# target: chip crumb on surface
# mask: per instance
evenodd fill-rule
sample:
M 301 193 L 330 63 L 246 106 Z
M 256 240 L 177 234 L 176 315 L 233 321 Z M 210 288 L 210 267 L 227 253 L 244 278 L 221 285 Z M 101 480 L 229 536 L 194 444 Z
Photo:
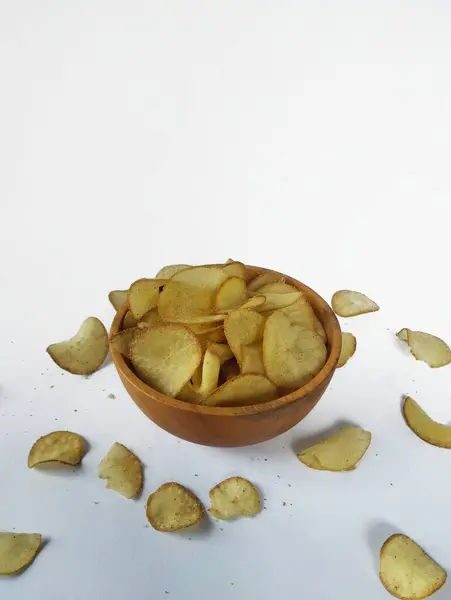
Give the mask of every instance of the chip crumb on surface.
M 109 393 L 107 397 L 110 399 L 116 399 L 116 398 L 115 394 L 111 393 Z

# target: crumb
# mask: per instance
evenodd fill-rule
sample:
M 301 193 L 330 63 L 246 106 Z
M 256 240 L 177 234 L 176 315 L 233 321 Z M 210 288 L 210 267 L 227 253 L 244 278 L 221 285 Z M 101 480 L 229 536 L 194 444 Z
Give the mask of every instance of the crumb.
M 280 475 L 276 475 L 278 476 L 276 477 L 280 479 Z
M 288 487 L 291 487 L 291 484 L 288 484 Z
M 195 473 L 194 476 L 197 477 L 198 475 L 199 474 Z
M 265 458 L 264 461 L 267 462 L 268 460 L 269 459 Z
M 220 528 L 220 531 L 224 531 L 224 528 Z
M 111 399 L 115 399 L 116 397 L 113 393 L 109 393 L 111 394 L 108 394 L 108 398 Z
M 54 385 L 52 385 L 51 384 L 50 389 L 54 388 Z
M 285 508 L 286 505 L 286 502 L 282 502 L 282 504 Z
M 74 412 L 78 412 L 78 410 L 76 409 L 74 409 Z
M 92 502 L 96 505 L 97 505 L 100 503 L 97 501 Z

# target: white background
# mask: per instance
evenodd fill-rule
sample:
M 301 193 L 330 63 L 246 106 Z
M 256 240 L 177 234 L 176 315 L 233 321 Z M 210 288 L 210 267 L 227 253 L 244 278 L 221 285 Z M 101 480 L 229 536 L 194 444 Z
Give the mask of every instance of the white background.
M 401 396 L 410 392 L 437 420 L 451 421 L 451 367 L 433 370 L 414 360 L 393 335 L 401 326 L 425 330 L 451 340 L 450 295 L 451 5 L 448 0 L 323 1 L 313 0 L 126 0 L 3 0 L 0 5 L 0 198 L 1 217 L 0 529 L 42 533 L 48 542 L 32 567 L 19 577 L 0 580 L 1 600 L 252 599 L 307 598 L 311 600 L 389 598 L 376 576 L 379 546 L 393 531 L 408 533 L 451 573 L 451 452 L 423 444 L 405 425 L 400 414 Z M 46 345 L 72 335 L 85 316 L 96 315 L 108 325 L 114 315 L 106 294 L 171 262 L 218 262 L 228 257 L 285 271 L 313 287 L 329 300 L 334 290 L 345 287 L 365 292 L 382 306 L 380 312 L 344 322 L 344 329 L 355 333 L 359 343 L 355 357 L 336 376 L 322 401 L 304 423 L 272 442 L 250 448 L 213 450 L 182 442 L 153 426 L 126 395 L 111 363 L 88 379 L 61 372 L 45 353 Z M 208 489 L 233 473 L 248 477 L 262 489 L 266 508 L 257 518 L 228 523 L 207 521 L 201 531 L 170 535 L 156 532 L 147 525 L 144 508 L 148 494 L 164 481 L 177 480 L 193 489 L 208 506 Z M 309 470 L 298 461 L 292 448 L 340 421 L 351 421 L 373 432 L 373 444 L 355 472 L 336 474 Z M 27 470 L 27 453 L 35 438 L 55 429 L 69 429 L 84 435 L 92 446 L 79 471 L 54 474 Z M 115 440 L 131 447 L 146 464 L 145 488 L 140 501 L 129 501 L 106 489 L 96 473 L 98 463 Z M 451 583 L 435 596 L 449 598 Z

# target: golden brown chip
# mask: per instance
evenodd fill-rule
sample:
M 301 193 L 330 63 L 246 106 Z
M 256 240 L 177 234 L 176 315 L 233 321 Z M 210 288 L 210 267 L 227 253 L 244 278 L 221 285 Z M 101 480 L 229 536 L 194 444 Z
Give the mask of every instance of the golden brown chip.
M 129 348 L 134 336 L 139 334 L 143 330 L 139 327 L 135 327 L 122 330 L 112 335 L 110 339 L 110 346 L 112 351 L 116 351 L 128 358 L 129 356 Z
M 299 454 L 298 457 L 301 462 L 312 469 L 332 471 L 348 471 L 353 470 L 364 455 L 370 445 L 371 439 L 370 433 L 358 427 L 351 426 L 347 426 L 340 429 L 332 435 L 323 441 L 308 448 Z
M 202 401 L 202 404 L 206 406 L 245 406 L 258 404 L 275 399 L 277 396 L 277 389 L 266 377 L 260 374 L 252 374 L 243 374 L 228 380 L 223 385 L 218 388 L 209 396 Z
M 292 325 L 287 316 L 280 311 L 275 311 L 266 321 L 263 340 L 263 362 L 267 376 L 278 387 L 289 389 L 297 389 L 309 382 L 323 367 L 327 358 L 327 349 L 320 337 L 314 332 L 297 325 Z
M 144 330 L 141 335 L 134 337 L 129 350 L 131 363 L 136 373 L 141 380 L 163 393 L 173 397 L 177 396 L 181 390 L 190 379 L 202 360 L 202 348 L 195 334 L 181 324 L 161 324 Z
M 395 534 L 388 538 L 383 545 L 380 552 L 380 562 L 379 573 L 380 581 L 389 593 L 400 600 L 419 600 L 429 597 L 443 586 L 447 579 L 447 572 L 425 553 L 423 549 L 410 538 L 401 534 Z
M 239 477 L 230 477 L 212 488 L 209 493 L 211 504 L 209 511 L 212 516 L 219 519 L 226 519 L 243 516 L 250 517 L 260 512 L 261 508 L 260 494 L 253 484 L 245 478 Z
M 332 307 L 336 314 L 342 317 L 349 317 L 356 316 L 367 313 L 374 312 L 379 310 L 379 306 L 364 294 L 355 291 L 347 290 L 341 290 L 336 292 L 335 292 L 332 298 Z
M 439 368 L 448 365 L 451 361 L 451 349 L 442 339 L 430 334 L 424 332 L 411 330 L 404 328 L 398 332 L 397 337 L 408 343 L 411 353 L 416 359 L 427 363 L 432 368 Z
M 200 500 L 190 491 L 178 483 L 170 482 L 162 485 L 155 492 L 149 496 L 147 503 L 146 515 L 151 526 L 155 529 L 162 532 L 171 532 L 181 530 L 196 524 L 201 520 L 204 511 Z
M 248 345 L 242 346 L 240 354 L 241 356 L 241 371 L 243 374 L 250 373 L 255 373 L 266 374 L 263 362 L 262 346 L 262 342 L 260 341 Z
M 275 272 L 267 271 L 258 276 L 250 281 L 248 285 L 248 289 L 250 292 L 254 292 L 264 285 L 272 283 L 285 283 L 285 278 L 281 275 Z
M 107 356 L 109 348 L 108 337 L 107 331 L 101 321 L 94 317 L 89 317 L 82 324 L 76 335 L 67 341 L 52 344 L 47 348 L 47 352 L 53 360 L 60 368 L 73 374 L 88 375 L 98 370 L 104 362 Z
M 128 302 L 130 310 L 134 318 L 138 321 L 142 319 L 144 315 L 157 305 L 161 288 L 166 282 L 166 280 L 161 279 L 148 279 L 144 278 L 136 281 L 131 285 L 128 294 Z
M 246 270 L 246 268 L 244 264 L 240 262 L 234 261 L 230 261 L 225 264 L 222 268 L 225 273 L 229 276 L 236 276 L 244 279 Z
M 215 291 L 210 289 L 188 284 L 181 282 L 170 280 L 160 294 L 158 302 L 158 310 L 160 317 L 163 321 L 178 323 L 186 323 L 190 324 L 195 323 L 210 323 L 224 321 L 225 315 L 214 313 L 214 301 Z M 182 271 L 175 276 L 187 272 Z
M 263 335 L 265 321 L 265 317 L 251 309 L 240 309 L 230 312 L 224 323 L 224 330 L 228 344 L 240 364 L 241 356 L 241 349 L 243 345 L 249 345 L 262 339 Z
M 31 564 L 37 555 L 41 546 L 41 534 L 30 534 L 10 532 L 0 532 L 0 575 L 14 575 L 19 573 Z
M 78 465 L 81 461 L 85 453 L 85 443 L 83 438 L 78 434 L 68 431 L 55 431 L 39 438 L 33 445 L 29 453 L 28 460 L 28 467 L 33 468 L 37 466 L 52 463 L 58 463 L 73 466 Z
M 132 328 L 136 326 L 137 326 L 138 322 L 133 316 L 131 312 L 127 311 L 125 315 L 123 320 L 122 327 L 124 329 Z
M 216 293 L 214 301 L 214 307 L 217 312 L 223 312 L 231 310 L 243 304 L 246 299 L 246 282 L 240 277 L 233 276 L 228 278 L 221 284 Z
M 116 311 L 120 309 L 122 306 L 127 300 L 128 290 L 114 290 L 109 293 L 108 297 L 110 302 L 113 306 Z
M 157 307 L 153 308 L 142 316 L 139 322 L 141 324 L 145 324 L 151 327 L 152 327 L 157 324 L 162 323 L 162 321 L 158 313 L 158 312 Z
M 177 264 L 172 265 L 168 265 L 164 267 L 156 274 L 155 279 L 169 279 L 178 272 L 191 267 L 191 265 Z
M 337 368 L 343 367 L 347 362 L 354 354 L 356 350 L 356 339 L 354 335 L 350 333 L 342 332 L 342 346 L 341 351 L 337 365 Z
M 99 466 L 99 478 L 107 480 L 107 488 L 117 492 L 129 499 L 134 498 L 140 493 L 143 483 L 143 467 L 141 462 L 138 457 L 134 454 L 125 446 L 117 442 L 115 442 L 101 462 Z
M 403 408 L 403 415 L 407 424 L 414 433 L 423 440 L 428 443 L 435 446 L 451 449 L 451 427 L 437 422 L 430 418 L 428 414 L 423 410 L 413 398 L 407 396 L 404 401 Z

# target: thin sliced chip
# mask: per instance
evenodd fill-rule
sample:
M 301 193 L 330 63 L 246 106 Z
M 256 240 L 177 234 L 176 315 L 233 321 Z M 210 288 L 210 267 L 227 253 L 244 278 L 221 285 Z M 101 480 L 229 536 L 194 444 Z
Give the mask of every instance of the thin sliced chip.
M 178 272 L 172 276 L 171 281 L 181 283 L 200 288 L 213 294 L 215 293 L 228 276 L 220 266 L 210 266 L 201 266 L 191 267 Z
M 246 479 L 241 477 L 230 477 L 212 488 L 209 493 L 211 504 L 208 512 L 214 517 L 220 519 L 226 519 L 243 516 L 250 518 L 261 511 L 261 504 L 260 495 L 258 491 L 252 483 Z
M 241 354 L 241 371 L 243 374 L 250 373 L 255 373 L 266 374 L 263 362 L 262 346 L 262 342 L 260 341 L 248 345 L 242 346 L 240 354 Z
M 342 344 L 341 351 L 337 365 L 337 368 L 343 367 L 347 362 L 354 354 L 356 350 L 356 339 L 354 335 L 350 333 L 342 332 Z
M 402 600 L 419 600 L 429 597 L 443 586 L 447 579 L 447 572 L 439 565 L 415 542 L 410 538 L 402 534 L 395 534 L 387 539 L 380 550 L 380 560 L 379 575 L 381 583 L 391 595 Z
M 413 398 L 407 396 L 404 401 L 403 408 L 403 415 L 408 426 L 416 435 L 429 444 L 439 447 L 451 449 L 451 427 L 437 422 L 432 419 L 418 404 Z
M 335 292 L 332 298 L 332 306 L 335 313 L 342 317 L 348 317 L 357 316 L 362 314 L 374 312 L 379 310 L 379 306 L 372 300 L 365 295 L 359 292 L 348 290 L 340 290 Z
M 297 302 L 302 296 L 302 292 L 298 291 L 297 292 L 285 293 L 269 293 L 261 294 L 265 296 L 265 304 L 262 306 L 255 309 L 262 312 L 274 311 L 278 309 L 282 309 L 290 306 Z
M 326 332 L 320 320 L 315 316 L 315 331 L 321 338 L 326 345 L 328 341 Z
M 289 318 L 291 324 L 300 326 L 308 330 L 316 331 L 319 322 L 317 319 L 312 307 L 303 294 L 302 294 L 297 301 L 281 310 L 281 312 Z M 323 340 L 324 342 L 323 336 L 321 336 Z
M 447 365 L 451 363 L 451 349 L 442 339 L 431 334 L 420 331 L 415 331 L 404 328 L 397 333 L 398 338 L 408 343 L 411 353 L 416 359 L 427 363 L 432 368 L 439 368 Z
M 160 294 L 158 302 L 158 311 L 161 319 L 166 322 L 183 323 L 189 324 L 196 323 L 210 323 L 223 321 L 226 315 L 214 313 L 213 304 L 215 291 L 177 281 L 170 280 Z M 187 272 L 183 271 L 176 275 Z
M 234 276 L 228 278 L 221 284 L 216 293 L 214 301 L 214 309 L 218 312 L 224 312 L 235 308 L 243 304 L 246 299 L 246 284 L 243 278 Z
M 199 499 L 190 491 L 178 483 L 174 482 L 170 482 L 162 485 L 155 492 L 149 496 L 147 503 L 146 514 L 148 520 L 151 526 L 155 529 L 162 532 L 171 532 L 181 530 L 194 525 L 200 521 L 204 513 L 202 505 Z
M 233 353 L 228 345 L 223 343 L 219 343 L 208 341 L 207 343 L 207 347 L 210 351 L 215 353 L 220 359 L 221 365 L 225 362 L 233 358 L 234 357 Z
M 0 575 L 14 575 L 19 573 L 31 564 L 40 550 L 42 538 L 40 534 L 35 533 L 31 534 L 10 532 L 0 532 Z
M 117 442 L 115 442 L 101 462 L 99 466 L 98 477 L 107 480 L 106 487 L 119 493 L 129 499 L 135 498 L 140 493 L 143 483 L 143 467 L 141 462 L 138 457 L 125 446 Z
M 112 335 L 110 339 L 110 346 L 112 351 L 116 351 L 129 359 L 129 348 L 134 336 L 142 332 L 142 328 L 136 327 L 122 330 L 117 333 Z
M 122 325 L 122 328 L 125 329 L 131 328 L 137 326 L 138 322 L 133 316 L 131 312 L 127 311 L 124 317 Z
M 240 375 L 240 368 L 236 360 L 237 359 L 231 359 L 223 364 L 221 367 L 221 373 L 225 381 L 226 381 Z
M 298 457 L 301 462 L 312 469 L 332 471 L 349 471 L 353 470 L 364 455 L 370 445 L 371 439 L 370 433 L 358 427 L 352 426 L 347 426 L 340 429 L 328 438 L 298 454 Z
M 235 261 L 230 261 L 225 264 L 222 268 L 225 273 L 229 276 L 236 276 L 244 279 L 246 271 L 246 267 L 243 263 Z
M 263 295 L 255 295 L 245 301 L 239 308 L 242 309 L 256 308 L 264 305 L 266 301 L 266 297 Z
M 209 333 L 208 334 L 208 340 L 213 341 L 211 342 L 222 343 L 227 342 L 227 341 L 224 330 L 223 324 L 222 323 L 220 327 L 213 330 Z
M 277 282 L 273 283 L 269 283 L 262 286 L 258 288 L 255 293 L 258 294 L 278 293 L 282 294 L 291 293 L 298 293 L 299 291 L 297 288 L 289 284 L 282 282 Z
M 272 400 L 277 397 L 277 388 L 265 376 L 258 374 L 243 374 L 229 380 L 217 389 L 209 396 L 203 400 L 202 404 L 206 406 L 245 406 L 258 404 Z
M 89 317 L 83 322 L 76 335 L 67 341 L 52 344 L 47 348 L 47 352 L 53 360 L 60 368 L 73 374 L 84 375 L 88 375 L 98 370 L 104 362 L 107 356 L 109 348 L 108 335 L 104 326 L 100 320 L 95 317 Z
M 287 316 L 280 311 L 275 311 L 266 321 L 263 340 L 263 361 L 266 373 L 269 378 L 276 386 L 288 389 L 300 388 L 311 380 L 323 367 L 327 359 L 327 350 L 325 344 L 315 332 L 305 329 L 297 325 L 292 325 Z
M 128 290 L 114 290 L 109 293 L 108 297 L 110 302 L 113 306 L 116 311 L 120 309 L 122 306 L 127 300 Z
M 248 289 L 250 292 L 254 292 L 264 285 L 272 283 L 285 283 L 285 278 L 281 275 L 275 272 L 270 271 L 266 271 L 250 281 L 248 284 Z
M 265 322 L 265 317 L 251 309 L 238 309 L 230 313 L 224 323 L 224 330 L 228 344 L 240 364 L 241 356 L 241 346 L 251 344 L 262 339 Z
M 148 311 L 157 306 L 160 290 L 167 280 L 162 279 L 147 279 L 143 278 L 136 281 L 131 285 L 128 294 L 128 302 L 130 310 L 134 318 L 139 321 Z
M 75 466 L 80 463 L 86 451 L 84 439 L 78 434 L 68 431 L 55 431 L 39 438 L 33 445 L 28 456 L 28 467 L 30 468 L 51 463 L 58 463 L 66 465 Z
M 142 316 L 139 322 L 141 324 L 145 324 L 151 327 L 152 327 L 157 324 L 162 323 L 162 321 L 158 313 L 158 312 L 157 307 L 153 308 Z
M 193 382 L 193 387 L 194 391 L 204 398 L 210 395 L 218 386 L 218 382 L 221 364 L 221 360 L 218 354 L 214 352 L 208 347 L 203 358 L 201 377 L 200 383 L 197 387 L 195 379 Z
M 134 337 L 130 347 L 130 358 L 133 368 L 140 379 L 164 394 L 175 397 L 190 379 L 202 360 L 202 349 L 200 343 L 194 333 L 182 325 L 176 324 L 161 324 L 144 330 L 141 335 Z
M 197 392 L 195 390 L 192 383 L 188 382 L 182 389 L 177 396 L 177 399 L 185 401 L 191 404 L 195 404 L 196 405 L 200 404 L 202 400 L 202 396 Z
M 191 268 L 191 265 L 177 264 L 172 265 L 168 265 L 164 267 L 156 274 L 155 279 L 170 279 L 174 275 L 179 272 L 187 268 Z

